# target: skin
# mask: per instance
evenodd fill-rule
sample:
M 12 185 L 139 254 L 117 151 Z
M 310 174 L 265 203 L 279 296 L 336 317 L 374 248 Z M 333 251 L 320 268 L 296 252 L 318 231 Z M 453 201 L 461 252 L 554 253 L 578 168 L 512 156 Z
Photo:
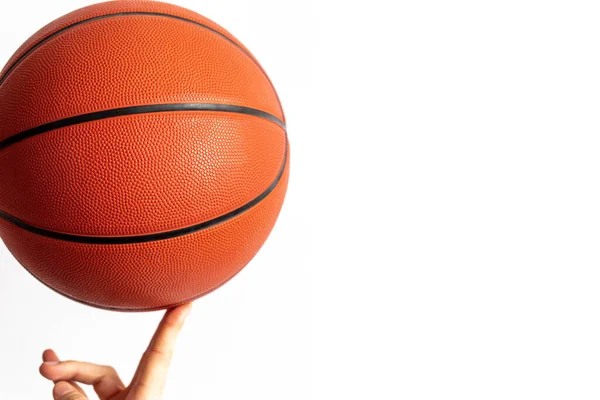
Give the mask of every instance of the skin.
M 191 304 L 186 304 L 166 312 L 140 362 L 137 370 L 129 386 L 124 385 L 113 367 L 75 361 L 61 361 L 53 350 L 46 350 L 43 354 L 43 362 L 39 369 L 42 376 L 54 382 L 53 395 L 54 400 L 85 400 L 89 399 L 78 384 L 92 385 L 100 400 L 161 400 L 168 370 L 173 353 L 176 339 L 191 308 Z

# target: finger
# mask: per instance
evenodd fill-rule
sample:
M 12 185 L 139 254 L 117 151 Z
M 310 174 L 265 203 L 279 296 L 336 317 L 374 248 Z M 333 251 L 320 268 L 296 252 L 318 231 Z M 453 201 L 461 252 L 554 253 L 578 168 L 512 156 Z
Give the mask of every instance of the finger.
M 53 398 L 56 400 L 89 400 L 86 396 L 75 389 L 70 383 L 66 382 L 59 382 L 54 386 L 53 393 Z
M 44 362 L 56 362 L 60 361 L 58 357 L 55 352 L 51 349 L 48 349 L 43 352 L 42 358 Z
M 93 386 L 100 399 L 107 399 L 116 395 L 124 391 L 125 387 L 115 370 L 112 367 L 74 361 L 65 361 L 52 365 L 45 362 L 40 368 L 40 373 L 48 379 L 55 381 L 75 381 Z
M 46 363 L 50 363 L 50 365 L 53 365 L 53 363 L 56 363 L 60 361 L 60 360 L 56 354 L 52 349 L 48 349 L 43 352 L 42 358 L 45 364 Z M 74 382 L 71 381 L 70 384 L 77 389 L 80 393 L 85 395 L 85 391 L 78 385 Z M 53 383 L 57 383 L 56 381 Z
M 159 325 L 155 334 L 139 365 L 131 385 L 131 392 L 140 397 L 149 396 L 158 393 L 162 393 L 165 385 L 167 373 L 174 349 L 176 339 L 182 327 L 187 316 L 191 310 L 191 303 L 184 305 L 167 311 Z

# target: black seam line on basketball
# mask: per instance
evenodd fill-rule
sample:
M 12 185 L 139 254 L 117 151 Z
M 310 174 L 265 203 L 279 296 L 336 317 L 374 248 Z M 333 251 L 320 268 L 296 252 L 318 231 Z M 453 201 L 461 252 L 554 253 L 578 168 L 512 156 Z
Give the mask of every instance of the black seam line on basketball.
M 184 228 L 166 232 L 152 234 L 133 236 L 120 236 L 116 237 L 100 236 L 90 236 L 76 235 L 56 232 L 40 228 L 30 225 L 23 221 L 0 210 L 0 217 L 17 226 L 32 233 L 59 240 L 87 244 L 110 245 L 136 244 L 141 243 L 153 242 L 175 238 L 195 233 L 225 222 L 251 209 L 267 197 L 278 185 L 286 169 L 288 156 L 288 140 L 286 135 L 283 165 L 275 180 L 266 190 L 253 200 L 239 208 L 221 216 L 199 224 Z
M 131 12 L 125 12 L 103 15 L 80 21 L 59 30 L 45 37 L 34 45 L 22 55 L 14 62 L 0 79 L 0 87 L 14 69 L 26 58 L 38 48 L 53 38 L 70 29 L 83 24 L 90 22 L 113 17 L 133 15 L 148 16 L 155 16 L 169 18 L 187 22 L 206 29 L 218 35 L 231 43 L 244 53 L 260 70 L 271 86 L 277 99 L 280 110 L 283 115 L 283 108 L 276 90 L 272 82 L 266 72 L 254 57 L 254 56 L 228 36 L 208 26 L 193 20 L 169 14 L 152 12 L 133 11 Z
M 249 115 L 257 117 L 273 122 L 285 130 L 286 126 L 284 122 L 272 115 L 263 111 L 247 107 L 227 104 L 201 103 L 176 103 L 172 104 L 159 104 L 118 108 L 80 115 L 59 120 L 23 131 L 8 138 L 0 142 L 0 151 L 14 144 L 37 135 L 58 129 L 89 122 L 116 117 L 143 114 L 167 112 L 177 112 L 192 111 L 223 112 Z
M 0 87 L 15 68 L 19 64 L 34 51 L 53 38 L 70 29 L 83 24 L 90 22 L 113 17 L 133 15 L 148 16 L 157 16 L 175 19 L 193 24 L 204 28 L 218 35 L 233 44 L 249 57 L 252 61 L 262 72 L 276 92 L 266 73 L 262 67 L 252 55 L 228 36 L 214 29 L 193 20 L 169 14 L 152 12 L 144 12 L 139 11 L 135 12 L 124 12 L 104 15 L 95 17 L 80 21 L 59 30 L 47 36 L 38 42 L 27 51 L 14 62 L 0 79 Z

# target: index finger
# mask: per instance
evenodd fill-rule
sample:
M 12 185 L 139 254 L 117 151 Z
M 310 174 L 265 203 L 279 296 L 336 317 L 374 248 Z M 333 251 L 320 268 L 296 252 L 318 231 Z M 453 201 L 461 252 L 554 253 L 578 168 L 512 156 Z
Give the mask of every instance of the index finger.
M 149 346 L 141 360 L 132 382 L 131 387 L 131 392 L 136 394 L 141 397 L 155 395 L 163 391 L 169 366 L 173 353 L 176 339 L 192 307 L 189 303 L 167 311 L 160 323 L 151 341 Z

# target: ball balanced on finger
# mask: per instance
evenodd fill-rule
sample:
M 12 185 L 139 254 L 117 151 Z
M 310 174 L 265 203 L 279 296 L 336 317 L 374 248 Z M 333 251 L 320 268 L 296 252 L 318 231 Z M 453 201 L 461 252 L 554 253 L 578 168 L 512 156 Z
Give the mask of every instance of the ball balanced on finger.
M 232 278 L 252 259 L 267 238 L 279 213 L 286 192 L 290 157 L 283 111 L 274 87 L 256 58 L 232 35 L 213 22 L 189 10 L 157 1 L 105 2 L 73 12 L 47 25 L 21 46 L 0 74 L 0 236 L 17 260 L 38 279 L 56 291 L 79 302 L 106 309 L 135 311 L 167 308 L 190 301 L 213 290 Z

